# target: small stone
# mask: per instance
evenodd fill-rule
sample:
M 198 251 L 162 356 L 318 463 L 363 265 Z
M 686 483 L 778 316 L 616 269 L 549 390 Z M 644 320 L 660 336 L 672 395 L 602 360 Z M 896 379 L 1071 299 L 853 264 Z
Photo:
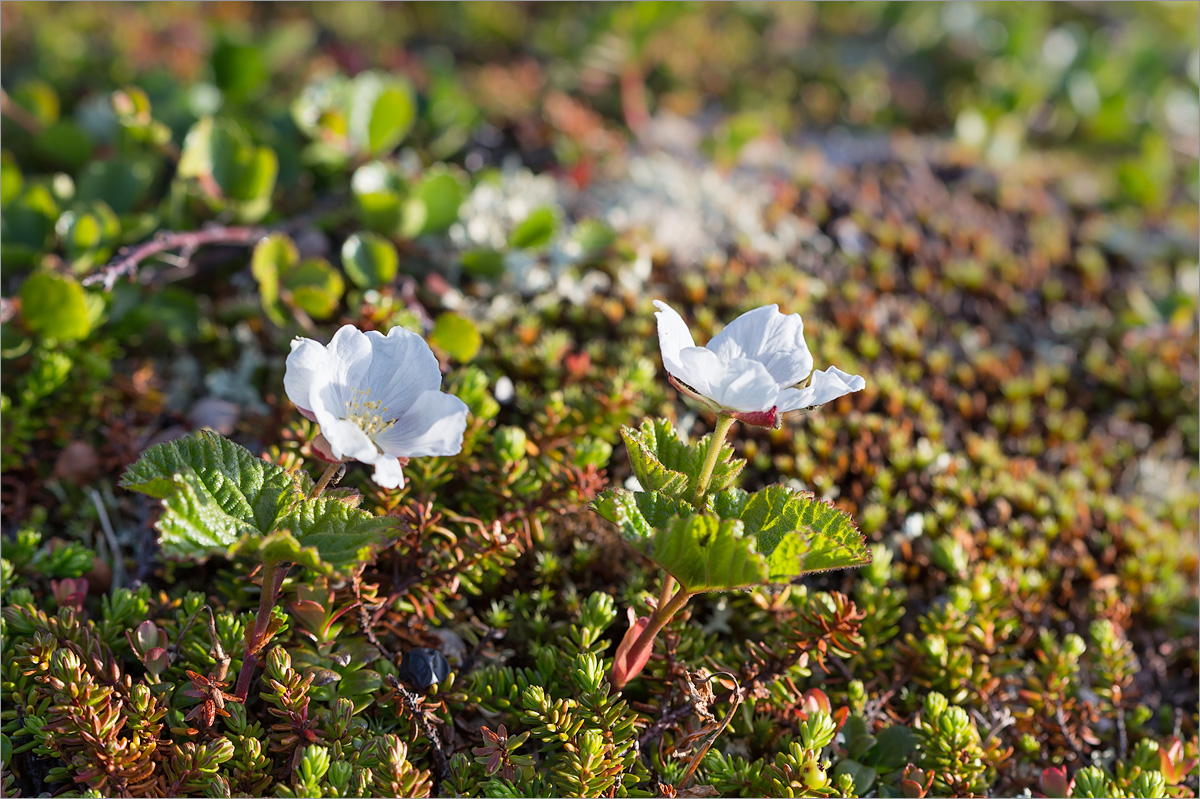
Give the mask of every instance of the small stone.
M 78 485 L 86 484 L 97 477 L 100 471 L 100 459 L 95 449 L 88 443 L 81 441 L 75 441 L 68 445 L 60 454 L 55 463 L 53 474 L 58 479 Z
M 232 434 L 240 418 L 241 410 L 239 406 L 232 402 L 214 397 L 207 397 L 200 400 L 193 405 L 189 414 L 189 420 L 194 429 L 210 428 L 221 435 L 228 436 Z

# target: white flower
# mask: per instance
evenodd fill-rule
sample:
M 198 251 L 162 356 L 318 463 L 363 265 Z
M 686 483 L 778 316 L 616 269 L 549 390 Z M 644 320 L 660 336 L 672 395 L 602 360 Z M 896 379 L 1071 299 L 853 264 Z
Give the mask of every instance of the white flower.
M 763 426 L 778 426 L 782 413 L 818 406 L 865 387 L 865 380 L 860 376 L 847 374 L 834 367 L 813 372 L 813 360 L 803 336 L 803 322 L 799 314 L 783 315 L 774 304 L 758 308 L 743 314 L 731 322 L 704 347 L 698 347 L 681 316 L 663 301 L 655 301 L 660 347 L 664 364 L 671 382 L 680 392 L 700 401 L 717 413 L 729 415 L 749 424 Z M 807 384 L 800 388 L 794 387 L 807 379 Z
M 305 416 L 316 421 L 322 429 L 315 445 L 334 461 L 353 459 L 374 465 L 374 481 L 387 489 L 404 486 L 402 458 L 453 455 L 461 450 L 468 408 L 460 399 L 439 390 L 442 375 L 436 358 L 422 337 L 396 326 L 385 336 L 376 331 L 362 332 L 349 324 L 338 330 L 327 347 L 308 338 L 295 338 L 287 362 L 284 382 L 287 395 Z

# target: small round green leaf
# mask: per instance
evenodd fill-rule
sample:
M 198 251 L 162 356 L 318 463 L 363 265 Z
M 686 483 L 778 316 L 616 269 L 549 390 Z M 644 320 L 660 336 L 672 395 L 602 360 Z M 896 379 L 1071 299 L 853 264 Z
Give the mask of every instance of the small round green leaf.
M 62 340 L 82 339 L 88 335 L 92 326 L 91 316 L 83 287 L 73 278 L 42 270 L 30 276 L 21 287 L 22 314 L 27 325 L 38 334 Z
M 469 361 L 477 355 L 482 343 L 482 337 L 472 321 L 457 314 L 446 312 L 437 318 L 430 340 L 459 362 Z
M 548 244 L 558 229 L 558 217 L 554 210 L 548 207 L 542 207 L 533 211 L 519 224 L 511 232 L 509 238 L 509 246 L 518 249 L 535 249 L 543 247 Z
M 399 258 L 396 250 L 390 241 L 374 233 L 362 232 L 353 235 L 347 239 L 342 248 L 343 266 L 347 274 L 356 285 L 364 289 L 375 288 L 388 284 L 394 279 L 398 269 Z
M 467 274 L 475 278 L 494 279 L 501 277 L 505 272 L 503 254 L 497 251 L 488 249 L 478 249 L 465 252 L 462 256 L 462 265 Z
M 415 195 L 425 207 L 425 222 L 418 232 L 424 234 L 433 234 L 445 232 L 458 219 L 459 209 L 466 195 L 465 178 L 445 167 L 440 165 L 431 169 L 416 186 Z
M 329 318 L 337 309 L 345 288 L 344 281 L 340 273 L 324 259 L 309 259 L 285 274 L 283 279 L 284 287 L 290 294 L 292 303 L 313 318 L 319 320 Z

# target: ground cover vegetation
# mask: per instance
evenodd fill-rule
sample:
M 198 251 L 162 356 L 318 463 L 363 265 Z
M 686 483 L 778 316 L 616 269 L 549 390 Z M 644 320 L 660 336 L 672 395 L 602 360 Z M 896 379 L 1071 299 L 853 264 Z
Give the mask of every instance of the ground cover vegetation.
M 2 3 L 0 533 L 0 788 L 6 796 L 1195 796 L 1198 788 L 1198 560 L 1198 47 L 1196 4 L 71 4 Z

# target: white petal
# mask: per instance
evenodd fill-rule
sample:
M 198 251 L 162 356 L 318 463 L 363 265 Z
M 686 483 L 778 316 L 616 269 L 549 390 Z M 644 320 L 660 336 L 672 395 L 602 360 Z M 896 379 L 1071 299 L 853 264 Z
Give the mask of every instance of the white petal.
M 336 332 L 327 348 L 327 361 L 325 370 L 315 375 L 309 391 L 310 401 L 308 408 L 320 417 L 322 410 L 341 418 L 345 415 L 348 403 L 363 400 L 354 390 L 366 387 L 371 361 L 372 345 L 367 336 L 352 325 L 345 325 Z
M 656 314 L 657 324 L 661 354 L 667 372 L 683 379 L 681 375 L 680 350 L 695 347 L 695 342 L 686 324 L 680 315 L 664 302 L 655 299 L 654 304 L 659 310 Z
M 373 476 L 373 481 L 384 488 L 393 489 L 403 488 L 405 480 L 402 467 L 398 459 L 384 457 L 376 461 Z
M 775 380 L 762 363 L 746 358 L 738 358 L 731 361 L 721 363 L 721 371 L 709 396 L 722 407 L 738 411 L 762 411 L 769 410 L 777 404 L 779 389 Z
M 318 422 L 332 454 L 336 460 L 354 459 L 369 463 L 375 462 L 379 456 L 379 450 L 363 430 L 354 422 L 337 418 L 328 412 L 318 411 Z
M 375 437 L 375 441 L 387 455 L 394 457 L 416 457 L 457 454 L 461 449 L 468 410 L 466 405 L 458 398 L 440 391 L 428 390 L 419 395 L 411 408 L 398 418 L 393 426 Z
M 724 378 L 726 367 L 715 353 L 703 347 L 688 347 L 680 350 L 676 372 L 668 368 L 668 372 L 703 396 L 712 397 Z
M 322 375 L 327 375 L 329 371 L 329 355 L 326 347 L 311 339 L 298 337 L 291 342 L 291 351 L 286 362 L 284 381 L 285 391 L 290 400 L 303 411 L 311 411 L 310 391 L 312 387 Z
M 825 370 L 813 372 L 809 386 L 803 389 L 788 388 L 779 393 L 779 411 L 783 412 L 822 405 L 847 394 L 859 391 L 865 387 L 865 379 L 860 376 L 847 374 L 833 366 Z
M 785 315 L 779 312 L 778 306 L 773 304 L 744 313 L 732 321 L 708 343 L 707 347 L 726 361 L 741 357 L 749 358 L 761 362 L 779 387 L 790 386 L 804 379 L 812 371 L 813 361 L 804 338 L 802 317 L 798 314 Z
M 364 334 L 371 346 L 369 369 L 361 388 L 370 389 L 369 400 L 379 402 L 390 411 L 380 414 L 385 418 L 395 418 L 403 414 L 423 391 L 440 388 L 442 376 L 436 356 L 421 336 L 399 327 L 393 327 L 386 337 L 374 330 Z

